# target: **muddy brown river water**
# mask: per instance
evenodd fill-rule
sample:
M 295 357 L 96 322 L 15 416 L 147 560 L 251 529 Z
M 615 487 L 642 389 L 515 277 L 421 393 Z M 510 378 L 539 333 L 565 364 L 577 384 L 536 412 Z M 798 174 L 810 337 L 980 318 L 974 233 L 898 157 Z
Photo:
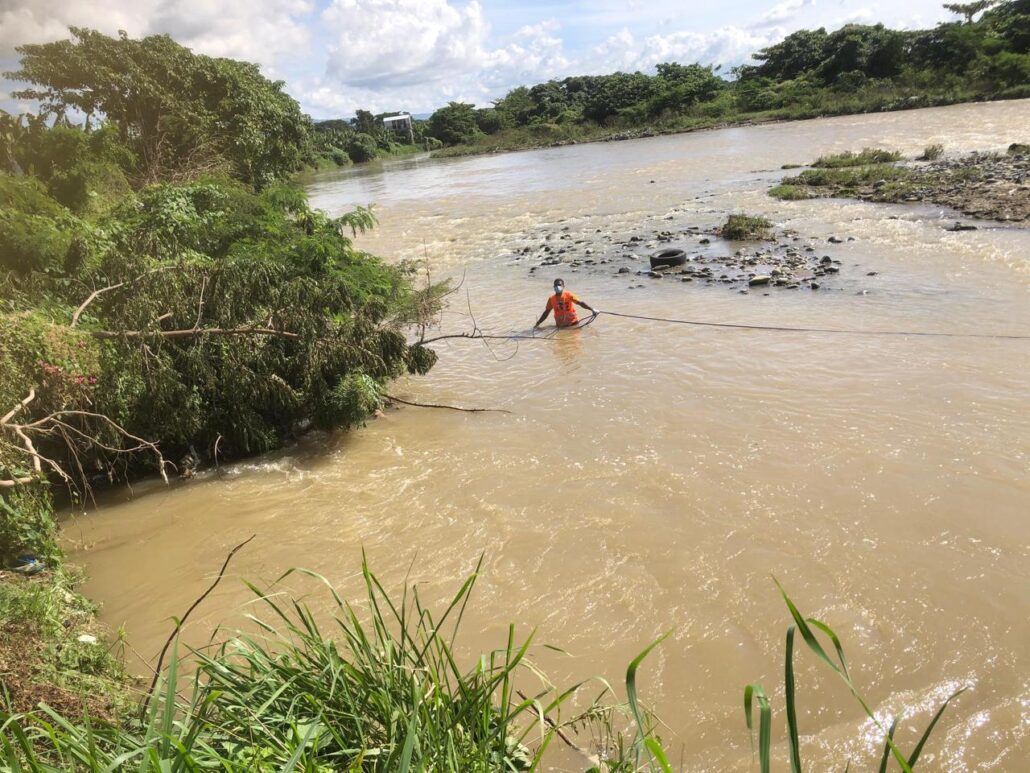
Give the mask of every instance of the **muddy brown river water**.
M 177 616 L 210 582 L 231 545 L 257 534 L 186 627 L 189 641 L 202 643 L 217 624 L 242 625 L 249 598 L 240 578 L 268 582 L 293 565 L 319 570 L 348 594 L 358 591 L 361 549 L 388 586 L 397 587 L 408 568 L 430 598 L 454 591 L 482 554 L 485 562 L 461 640 L 470 652 L 503 645 L 509 621 L 569 654 L 537 649 L 537 661 L 559 683 L 601 674 L 619 684 L 631 658 L 660 633 L 673 632 L 642 666 L 641 691 L 663 720 L 670 756 L 689 771 L 754 770 L 742 709 L 743 685 L 763 682 L 776 706 L 777 758 L 784 764 L 782 661 L 788 614 L 771 577 L 778 578 L 805 613 L 825 620 L 842 635 L 856 681 L 881 718 L 906 710 L 897 736 L 910 749 L 940 701 L 961 685 L 971 686 L 946 712 L 919 765 L 927 771 L 1026 770 L 1030 743 L 1030 341 L 812 334 L 677 326 L 604 316 L 590 327 L 540 342 L 440 342 L 440 362 L 428 376 L 395 383 L 390 391 L 406 399 L 508 409 L 511 415 L 400 408 L 356 431 L 308 437 L 294 447 L 171 487 L 144 483 L 65 523 L 65 540 L 90 577 L 84 589 L 143 656 L 153 657 Z M 997 149 L 1028 138 L 1030 100 L 828 119 L 454 160 L 407 159 L 320 176 L 309 181 L 312 202 L 334 214 L 375 201 L 381 225 L 358 246 L 394 258 L 429 256 L 435 276 L 465 276 L 444 320 L 445 330 L 480 329 L 525 332 L 540 312 L 557 270 L 574 292 L 602 310 L 758 325 L 1030 334 L 1030 230 L 981 222 L 977 231 L 947 232 L 956 214 L 932 208 L 822 200 L 780 203 L 764 195 L 784 164 L 871 145 L 899 149 L 910 157 L 937 141 L 949 152 Z M 666 230 L 693 256 L 703 247 L 684 228 L 716 226 L 730 211 L 762 214 L 840 262 L 841 272 L 824 288 L 740 293 L 739 288 L 637 277 L 640 251 L 611 248 L 612 237 Z M 797 663 L 802 752 L 811 770 L 873 769 L 882 743 L 846 690 L 805 651 Z M 570 234 L 567 260 L 605 254 L 611 264 L 530 268 L 547 235 Z M 552 770 L 583 770 L 582 761 L 558 752 Z M 739 246 L 715 241 L 708 249 L 730 254 Z

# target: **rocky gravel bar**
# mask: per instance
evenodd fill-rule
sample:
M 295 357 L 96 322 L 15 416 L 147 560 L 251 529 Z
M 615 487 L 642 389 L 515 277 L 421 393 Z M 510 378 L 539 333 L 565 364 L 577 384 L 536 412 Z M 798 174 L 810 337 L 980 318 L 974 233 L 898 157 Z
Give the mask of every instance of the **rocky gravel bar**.
M 850 180 L 835 181 L 832 175 L 815 175 L 810 172 L 783 179 L 781 188 L 793 189 L 796 193 L 792 198 L 823 197 L 829 196 L 879 202 L 904 203 L 925 203 L 946 206 L 973 218 L 1018 224 L 1030 220 L 1030 145 L 1014 144 L 1004 153 L 975 152 L 966 156 L 929 161 L 902 162 L 888 169 L 892 174 L 877 178 L 875 166 L 857 171 Z

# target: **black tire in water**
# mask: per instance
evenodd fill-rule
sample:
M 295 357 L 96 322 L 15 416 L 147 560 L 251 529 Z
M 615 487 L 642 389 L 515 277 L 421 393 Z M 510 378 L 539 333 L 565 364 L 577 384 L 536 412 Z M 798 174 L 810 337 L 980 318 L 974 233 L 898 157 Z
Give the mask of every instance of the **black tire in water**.
M 650 264 L 652 269 L 660 267 L 669 267 L 683 265 L 687 259 L 686 253 L 680 249 L 665 249 L 653 254 L 650 258 Z

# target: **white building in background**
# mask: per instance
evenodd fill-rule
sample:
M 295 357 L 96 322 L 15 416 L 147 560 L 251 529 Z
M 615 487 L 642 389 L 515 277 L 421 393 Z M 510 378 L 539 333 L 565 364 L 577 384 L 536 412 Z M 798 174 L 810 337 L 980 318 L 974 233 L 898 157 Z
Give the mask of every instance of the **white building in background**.
M 403 137 L 410 143 L 414 142 L 412 122 L 412 118 L 410 114 L 406 113 L 382 118 L 384 128 L 396 135 Z

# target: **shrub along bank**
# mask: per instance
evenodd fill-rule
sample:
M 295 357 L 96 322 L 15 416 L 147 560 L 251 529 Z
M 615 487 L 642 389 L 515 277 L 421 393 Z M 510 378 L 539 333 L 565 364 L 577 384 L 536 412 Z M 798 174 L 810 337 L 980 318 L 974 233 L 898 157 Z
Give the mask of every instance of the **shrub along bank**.
M 71 592 L 55 540 L 54 496 L 81 501 L 91 488 L 149 474 L 175 475 L 212 457 L 238 457 L 275 449 L 304 427 L 348 427 L 363 422 L 380 404 L 383 384 L 404 372 L 425 373 L 436 361 L 432 351 L 406 343 L 403 326 L 431 307 L 440 288 L 415 289 L 410 266 L 392 265 L 354 248 L 351 238 L 376 223 L 368 208 L 334 218 L 310 208 L 304 194 L 287 183 L 310 154 L 309 122 L 292 99 L 248 64 L 194 55 L 165 36 L 136 40 L 75 29 L 69 41 L 22 47 L 22 68 L 9 76 L 30 83 L 21 96 L 40 100 L 40 116 L 0 117 L 0 492 L 0 571 L 4 613 L 0 660 L 21 663 L 18 652 L 40 652 L 39 666 L 19 673 L 19 701 L 32 683 L 46 696 L 60 673 L 80 671 L 78 661 L 52 655 L 69 651 L 67 635 L 80 633 L 83 601 Z M 73 125 L 65 116 L 84 115 L 83 124 Z M 44 567 L 31 581 L 19 577 Z

